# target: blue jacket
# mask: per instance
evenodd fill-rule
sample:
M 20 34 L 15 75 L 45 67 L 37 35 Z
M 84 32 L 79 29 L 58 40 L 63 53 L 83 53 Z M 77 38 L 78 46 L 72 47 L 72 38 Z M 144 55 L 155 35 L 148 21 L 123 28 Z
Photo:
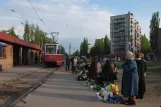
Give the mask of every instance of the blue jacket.
M 135 60 L 127 60 L 122 66 L 123 70 L 122 83 L 122 95 L 125 97 L 137 96 L 138 94 L 138 86 L 139 78 L 137 70 L 137 65 Z

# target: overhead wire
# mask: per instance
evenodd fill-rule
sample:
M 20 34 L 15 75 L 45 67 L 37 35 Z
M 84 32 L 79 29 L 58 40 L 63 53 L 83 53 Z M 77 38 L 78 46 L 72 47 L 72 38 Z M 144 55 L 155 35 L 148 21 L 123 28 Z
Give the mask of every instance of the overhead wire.
M 39 19 L 44 25 L 44 27 L 45 25 L 47 29 L 51 32 L 52 32 L 50 28 L 46 25 L 40 17 L 38 13 L 32 4 L 30 0 L 28 0 L 28 1 L 37 15 Z M 52 34 L 51 33 L 51 35 L 52 35 Z

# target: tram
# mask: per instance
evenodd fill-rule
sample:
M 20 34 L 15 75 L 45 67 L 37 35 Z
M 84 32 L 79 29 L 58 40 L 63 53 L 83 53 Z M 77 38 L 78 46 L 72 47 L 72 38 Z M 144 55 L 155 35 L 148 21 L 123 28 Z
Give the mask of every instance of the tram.
M 64 64 L 65 57 L 63 53 L 63 51 L 64 51 L 62 46 L 60 44 L 56 43 L 54 44 L 45 44 L 44 47 L 44 51 L 43 58 L 45 66 L 53 65 L 60 66 Z

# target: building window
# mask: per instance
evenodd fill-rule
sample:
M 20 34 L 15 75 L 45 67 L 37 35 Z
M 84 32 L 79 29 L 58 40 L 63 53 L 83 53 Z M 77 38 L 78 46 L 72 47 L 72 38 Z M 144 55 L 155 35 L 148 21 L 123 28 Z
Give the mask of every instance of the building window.
M 6 58 L 6 48 L 4 47 L 0 47 L 0 58 Z

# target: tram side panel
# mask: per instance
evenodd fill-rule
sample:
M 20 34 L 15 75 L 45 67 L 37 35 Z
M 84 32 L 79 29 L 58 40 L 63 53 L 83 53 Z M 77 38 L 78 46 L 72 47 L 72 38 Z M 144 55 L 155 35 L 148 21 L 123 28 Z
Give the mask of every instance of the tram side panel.
M 64 64 L 64 55 L 60 54 L 54 54 L 52 55 L 44 55 L 44 60 L 46 61 L 44 61 L 46 65 L 52 64 L 60 66 Z

